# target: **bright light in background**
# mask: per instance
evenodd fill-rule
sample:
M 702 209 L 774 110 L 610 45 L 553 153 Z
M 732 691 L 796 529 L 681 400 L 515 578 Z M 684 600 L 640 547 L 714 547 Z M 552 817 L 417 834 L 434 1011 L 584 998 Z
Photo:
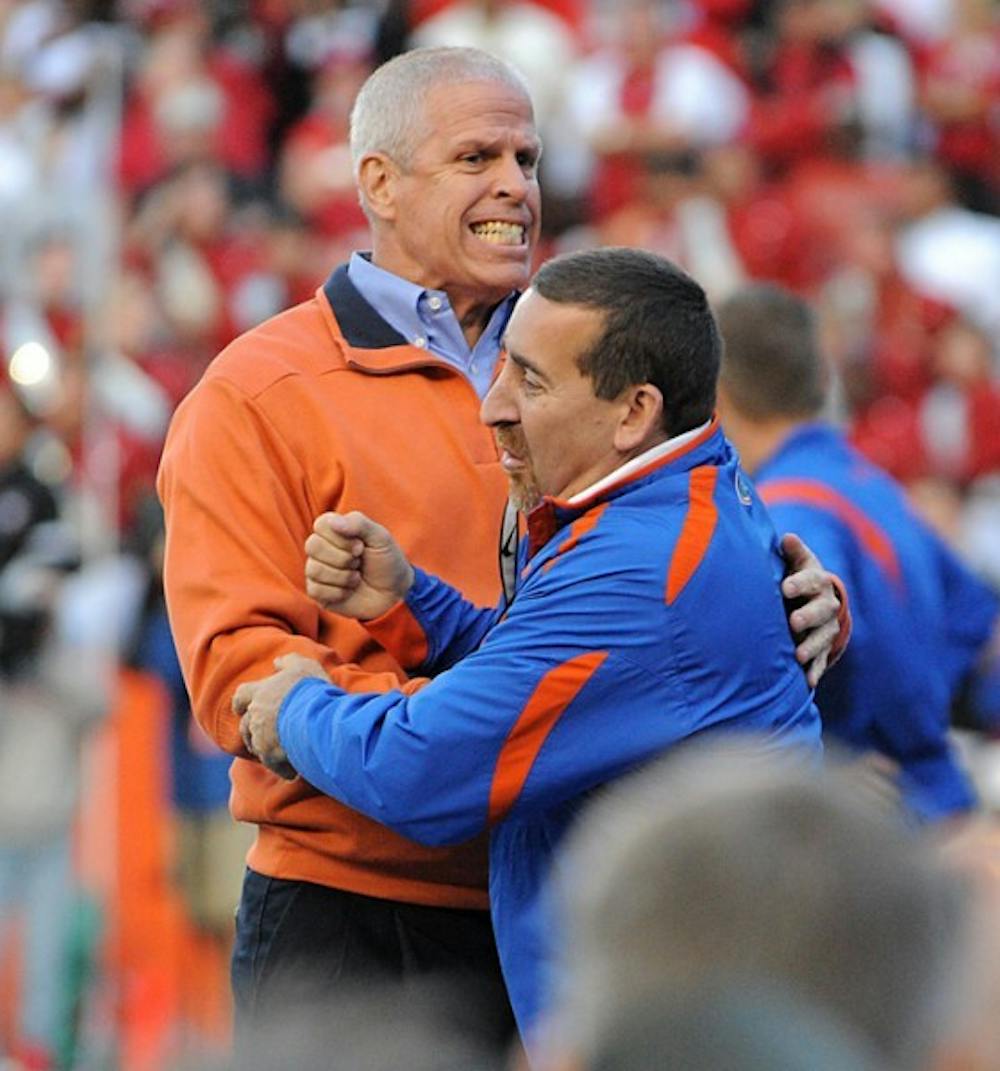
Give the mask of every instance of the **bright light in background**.
M 15 383 L 23 387 L 32 387 L 40 385 L 50 378 L 54 371 L 54 363 L 51 355 L 44 345 L 36 341 L 29 341 L 18 347 L 10 358 L 8 369 L 10 378 Z

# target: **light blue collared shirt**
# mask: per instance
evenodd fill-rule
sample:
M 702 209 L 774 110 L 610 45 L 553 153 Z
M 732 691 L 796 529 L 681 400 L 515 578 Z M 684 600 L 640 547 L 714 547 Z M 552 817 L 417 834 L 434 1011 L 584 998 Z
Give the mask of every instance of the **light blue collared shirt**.
M 347 276 L 361 295 L 386 322 L 413 345 L 426 350 L 460 370 L 469 380 L 480 398 L 484 397 L 492 381 L 500 351 L 503 333 L 517 297 L 513 292 L 495 308 L 485 329 L 473 348 L 469 346 L 444 291 L 425 289 L 371 263 L 370 255 L 354 252 L 349 262 Z

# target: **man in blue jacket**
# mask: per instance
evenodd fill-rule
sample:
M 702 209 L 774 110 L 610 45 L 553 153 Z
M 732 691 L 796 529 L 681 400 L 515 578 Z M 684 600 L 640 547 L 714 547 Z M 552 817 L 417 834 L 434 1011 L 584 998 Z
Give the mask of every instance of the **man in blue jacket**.
M 719 393 L 719 414 L 776 523 L 798 531 L 850 591 L 853 623 L 852 642 L 842 661 L 822 681 L 816 695 L 826 733 L 860 751 L 881 753 L 899 766 L 902 797 L 914 814 L 930 821 L 960 814 L 974 806 L 973 789 L 948 739 L 949 715 L 953 695 L 988 640 L 998 618 L 996 595 L 965 567 L 909 505 L 901 487 L 853 448 L 839 430 L 819 418 L 827 396 L 825 368 L 811 311 L 803 300 L 771 284 L 756 284 L 732 296 L 718 310 L 725 346 Z
M 775 532 L 713 416 L 721 340 L 703 290 L 663 258 L 635 250 L 603 249 L 549 261 L 518 304 L 505 333 L 506 362 L 483 404 L 482 419 L 494 429 L 514 500 L 528 518 L 516 588 L 510 602 L 486 611 L 406 561 L 387 531 L 360 514 L 323 516 L 308 544 L 308 591 L 328 608 L 365 621 L 372 636 L 414 673 L 430 678 L 384 694 L 350 694 L 327 679 L 304 679 L 295 665 L 236 693 L 247 745 L 270 764 L 285 761 L 312 785 L 413 839 L 430 844 L 460 843 L 488 827 L 491 831 L 490 897 L 501 963 L 521 1032 L 529 1040 L 545 1000 L 548 949 L 541 897 L 554 852 L 589 793 L 680 742 L 708 731 L 755 731 L 776 744 L 819 752 L 819 721 L 807 680 L 796 660 L 779 586 L 784 566 Z

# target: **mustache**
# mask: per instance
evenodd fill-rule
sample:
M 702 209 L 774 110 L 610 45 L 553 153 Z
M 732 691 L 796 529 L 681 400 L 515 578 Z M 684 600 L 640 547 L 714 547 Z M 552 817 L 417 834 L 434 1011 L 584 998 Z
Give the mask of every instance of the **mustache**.
M 494 438 L 498 446 L 502 448 L 509 448 L 520 457 L 526 450 L 526 440 L 520 428 L 513 426 L 502 426 L 494 429 Z

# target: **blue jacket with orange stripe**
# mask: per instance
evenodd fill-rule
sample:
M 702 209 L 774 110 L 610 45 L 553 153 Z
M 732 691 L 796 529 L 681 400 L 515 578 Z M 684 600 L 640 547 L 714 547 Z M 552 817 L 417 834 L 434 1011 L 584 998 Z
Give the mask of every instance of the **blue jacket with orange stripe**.
M 491 827 L 490 902 L 503 970 L 522 1034 L 528 1033 L 543 1003 L 548 958 L 541 895 L 554 850 L 588 793 L 687 738 L 719 730 L 752 730 L 778 743 L 819 751 L 819 718 L 790 637 L 779 586 L 784 565 L 770 520 L 739 470 L 733 451 L 714 422 L 690 444 L 579 504 L 547 500 L 529 516 L 523 567 L 512 602 L 495 610 L 477 609 L 452 588 L 418 570 L 408 598 L 368 628 L 403 664 L 433 679 L 413 693 L 349 694 L 322 680 L 303 680 L 290 691 L 279 712 L 278 733 L 294 767 L 313 785 L 413 839 L 434 845 L 461 841 Z
M 852 639 L 840 662 L 825 675 L 816 693 L 826 733 L 856 749 L 880 751 L 901 765 L 904 798 L 916 815 L 931 820 L 969 809 L 975 803 L 972 787 L 953 751 L 947 733 L 952 696 L 992 632 L 999 606 L 992 590 L 969 571 L 907 503 L 901 488 L 885 473 L 870 463 L 834 428 L 819 422 L 800 425 L 753 476 L 778 528 L 799 532 L 828 568 L 837 573 L 850 593 L 853 622 Z

